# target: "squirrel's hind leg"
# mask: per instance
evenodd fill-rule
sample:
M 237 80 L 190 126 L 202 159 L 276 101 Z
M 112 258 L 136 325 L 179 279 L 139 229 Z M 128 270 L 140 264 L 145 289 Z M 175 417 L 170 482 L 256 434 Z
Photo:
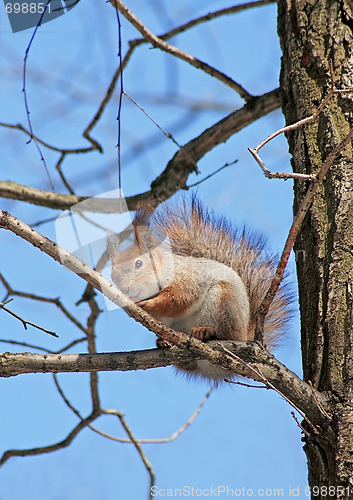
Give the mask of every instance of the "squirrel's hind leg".
M 191 328 L 190 333 L 191 336 L 200 340 L 204 342 L 217 339 L 217 336 L 215 331 L 212 327 L 206 326 L 203 326 L 199 327 L 195 327 Z M 160 338 L 157 338 L 156 343 L 157 347 L 163 348 L 166 347 L 170 347 L 170 343 Z
M 195 327 L 191 328 L 190 333 L 191 336 L 201 341 L 206 342 L 210 340 L 214 340 L 218 338 L 215 331 L 212 327 L 206 326 Z M 179 369 L 189 373 L 190 374 L 198 374 L 198 362 L 193 360 L 179 363 L 175 366 Z
M 217 339 L 217 336 L 215 331 L 214 328 L 207 326 L 198 326 L 200 327 L 195 327 L 191 328 L 190 333 L 191 336 L 198 339 L 204 342 Z

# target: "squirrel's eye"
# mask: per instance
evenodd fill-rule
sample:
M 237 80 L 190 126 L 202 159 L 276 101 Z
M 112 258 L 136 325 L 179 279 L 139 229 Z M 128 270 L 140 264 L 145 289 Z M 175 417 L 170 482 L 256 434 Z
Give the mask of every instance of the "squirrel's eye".
M 136 260 L 135 265 L 135 269 L 139 269 L 143 264 L 142 260 Z

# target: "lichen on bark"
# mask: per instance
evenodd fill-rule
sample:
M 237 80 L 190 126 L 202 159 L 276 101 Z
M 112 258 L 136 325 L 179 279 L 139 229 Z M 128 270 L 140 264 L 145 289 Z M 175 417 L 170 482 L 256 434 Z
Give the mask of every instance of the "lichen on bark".
M 352 144 L 345 149 L 334 163 L 313 202 L 298 238 L 295 249 L 296 253 L 301 319 L 301 330 L 304 378 L 311 381 L 318 390 L 330 393 L 334 417 L 331 428 L 323 430 L 320 436 L 306 440 L 305 450 L 308 456 L 310 485 L 351 485 L 353 474 L 353 409 L 352 405 L 353 373 L 352 345 L 353 341 L 352 307 L 353 265 L 353 189 Z M 332 60 L 336 88 L 341 89 L 353 85 L 353 24 L 351 2 L 340 0 L 279 0 L 278 30 L 283 52 L 281 75 L 282 107 L 288 124 L 310 115 L 329 91 L 331 84 L 329 65 Z M 289 133 L 287 137 L 294 171 L 311 174 L 316 172 L 321 163 L 353 126 L 353 94 L 337 94 L 330 100 L 316 122 Z M 294 185 L 294 212 L 299 204 L 307 188 L 305 183 L 296 181 Z

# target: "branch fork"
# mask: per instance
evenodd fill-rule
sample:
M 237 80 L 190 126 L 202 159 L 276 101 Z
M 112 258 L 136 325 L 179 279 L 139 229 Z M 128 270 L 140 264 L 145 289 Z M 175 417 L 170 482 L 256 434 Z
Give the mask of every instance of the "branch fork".
M 314 197 L 331 166 L 341 153 L 344 148 L 348 145 L 353 138 L 353 128 L 344 138 L 331 152 L 322 164 L 318 172 L 315 176 L 295 173 L 290 174 L 284 173 L 273 173 L 269 171 L 257 153 L 262 147 L 279 134 L 298 128 L 317 119 L 330 99 L 336 94 L 349 93 L 353 93 L 353 88 L 340 90 L 335 87 L 332 63 L 330 60 L 331 90 L 311 116 L 297 122 L 281 129 L 272 134 L 258 145 L 255 149 L 248 148 L 250 152 L 258 163 L 268 178 L 294 179 L 312 181 L 301 204 L 292 222 L 276 272 L 266 295 L 261 305 L 257 314 L 256 322 L 255 341 L 263 342 L 264 319 L 283 278 L 290 254 L 305 217 L 310 207 Z

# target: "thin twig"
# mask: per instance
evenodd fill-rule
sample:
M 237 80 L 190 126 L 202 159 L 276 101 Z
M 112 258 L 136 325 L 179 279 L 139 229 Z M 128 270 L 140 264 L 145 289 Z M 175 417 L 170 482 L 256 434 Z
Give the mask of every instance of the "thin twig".
M 56 214 L 55 216 L 44 219 L 31 224 L 31 227 L 39 227 L 40 225 L 55 221 L 56 221 L 58 217 Z
M 155 475 L 153 470 L 152 465 L 147 458 L 138 441 L 133 434 L 125 419 L 124 415 L 120 412 L 116 410 L 102 410 L 102 414 L 112 415 L 116 415 L 120 421 L 121 424 L 128 436 L 132 443 L 135 447 L 143 462 L 149 474 L 150 478 L 150 487 L 151 489 L 155 482 Z
M 12 457 L 16 457 L 33 456 L 52 452 L 66 447 L 70 445 L 74 438 L 78 435 L 80 431 L 86 427 L 97 418 L 101 414 L 92 412 L 88 417 L 80 421 L 67 436 L 66 438 L 61 441 L 51 445 L 47 446 L 40 447 L 28 449 L 19 449 L 9 450 L 4 453 L 0 459 L 0 466 L 2 466 L 6 461 Z
M 329 421 L 331 421 L 332 420 L 332 416 L 328 414 L 321 404 L 316 392 L 315 388 L 314 388 L 312 383 L 309 379 L 308 384 L 312 391 L 317 405 L 322 415 Z
M 75 195 L 74 191 L 68 182 L 63 172 L 61 167 L 67 154 L 69 153 L 63 151 L 55 167 L 63 183 L 68 190 L 70 194 Z M 93 146 L 90 148 L 87 149 L 91 151 L 94 149 Z
M 26 83 L 27 71 L 27 63 L 30 49 L 36 35 L 37 31 L 41 24 L 44 16 L 47 10 L 50 0 L 47 0 L 42 13 L 35 28 L 31 37 L 28 45 L 25 51 L 25 55 L 23 65 L 23 86 L 22 90 L 24 98 L 25 109 L 26 111 L 28 124 L 29 128 L 30 136 L 28 143 L 33 139 L 35 145 L 37 149 L 46 171 L 52 190 L 54 190 L 53 182 L 50 175 L 49 170 L 36 137 L 34 136 L 27 95 Z
M 148 438 L 142 439 L 138 439 L 137 442 L 141 444 L 157 444 L 173 442 L 176 438 L 188 428 L 190 427 L 200 413 L 203 407 L 213 391 L 215 387 L 212 387 L 207 393 L 201 402 L 196 410 L 189 418 L 186 423 L 174 432 L 168 437 L 164 438 L 158 438 L 154 439 Z M 89 425 L 90 429 L 99 434 L 111 440 L 121 443 L 131 443 L 130 439 L 119 438 L 111 435 L 102 431 L 91 425 Z M 103 410 L 103 413 L 108 412 L 108 410 Z
M 279 179 L 293 179 L 311 181 L 317 182 L 317 179 L 315 175 L 311 175 L 295 173 L 287 173 L 271 172 L 260 157 L 258 153 L 260 149 L 273 139 L 279 135 L 294 130 L 310 123 L 318 119 L 322 111 L 334 95 L 337 94 L 353 93 L 353 88 L 341 89 L 337 89 L 335 85 L 332 61 L 330 59 L 329 64 L 331 87 L 329 92 L 322 100 L 319 106 L 314 111 L 312 115 L 282 128 L 271 134 L 253 149 L 249 147 L 248 149 L 264 173 L 267 178 L 272 179 L 274 178 Z
M 35 328 L 53 336 L 57 338 L 58 338 L 58 335 L 54 332 L 38 325 L 30 321 L 26 320 L 12 311 L 6 307 L 4 305 L 11 301 L 14 299 L 10 299 L 5 302 L 1 302 L 0 305 L 0 309 L 2 309 L 20 321 L 23 325 L 25 330 L 27 330 L 27 325 L 29 325 Z
M 66 317 L 78 328 L 86 334 L 86 329 L 76 318 L 76 317 L 71 314 L 62 303 L 59 298 L 52 298 L 40 296 L 32 293 L 28 293 L 14 290 L 7 281 L 4 276 L 0 272 L 0 280 L 3 284 L 7 291 L 7 296 L 6 298 L 12 295 L 42 302 L 53 303 L 57 308 L 61 310 Z
M 101 311 L 100 310 L 93 295 L 92 295 L 88 301 L 91 311 L 87 321 L 87 334 L 88 350 L 90 354 L 94 354 L 98 351 L 96 350 L 95 335 L 95 325 Z M 90 372 L 90 385 L 93 410 L 100 411 L 100 403 L 98 387 L 98 372 Z
M 53 351 L 53 354 L 59 354 L 64 353 L 69 349 L 70 349 L 76 345 L 77 345 L 83 342 L 87 341 L 87 338 L 85 337 L 81 337 L 83 338 L 77 339 L 71 342 L 64 347 L 56 351 Z
M 237 13 L 245 10 L 265 5 L 276 2 L 276 0 L 259 0 L 236 5 L 206 14 L 194 19 L 187 22 L 165 33 L 158 36 L 162 40 L 167 40 L 183 32 L 200 24 L 211 20 L 221 16 L 226 15 Z M 130 44 L 136 46 L 147 42 L 144 38 L 134 39 Z
M 297 424 L 298 426 L 301 430 L 307 437 L 311 437 L 310 433 L 301 425 L 299 421 L 296 417 L 294 412 L 292 410 L 291 414 L 293 418 Z
M 97 141 L 91 137 L 90 133 L 100 119 L 107 105 L 112 97 L 117 83 L 121 73 L 127 64 L 130 59 L 134 49 L 130 47 L 128 50 L 119 66 L 115 72 L 109 85 L 104 97 L 101 102 L 97 111 L 86 127 L 82 134 L 87 140 L 91 142 L 95 149 L 102 153 L 104 148 L 100 145 Z
M 239 161 L 237 160 L 232 161 L 234 162 L 227 163 L 225 164 L 221 167 L 215 170 L 215 171 L 208 175 L 204 178 L 192 184 L 187 186 L 186 189 L 190 189 L 202 183 L 211 178 L 217 174 L 224 169 L 237 163 Z
M 136 106 L 148 117 L 163 134 L 169 139 L 171 139 L 174 144 L 180 149 L 182 145 L 178 143 L 171 133 L 166 132 L 152 116 L 137 102 L 125 91 L 123 91 L 123 94 Z
M 229 350 L 219 342 L 218 344 L 226 353 L 245 366 L 252 372 L 259 377 L 260 380 L 268 387 L 276 392 L 295 409 L 308 424 L 312 429 L 315 434 L 319 434 L 317 429 L 302 411 L 301 409 L 297 407 L 293 401 L 292 401 L 276 387 L 262 374 L 261 370 L 253 366 L 246 362 Z
M 17 341 L 13 340 L 3 339 L 0 338 L 0 342 L 12 345 L 16 345 L 27 348 L 33 349 L 36 351 L 42 351 L 46 353 L 54 354 L 54 351 L 32 344 L 24 342 Z
M 122 189 L 121 166 L 121 123 L 122 103 L 122 99 L 124 91 L 123 81 L 122 56 L 122 36 L 121 23 L 118 9 L 116 9 L 117 20 L 118 26 L 118 49 L 119 67 L 121 68 L 120 73 L 120 84 L 118 106 L 117 125 L 118 129 L 117 133 L 118 137 L 117 147 L 118 151 L 118 184 L 119 192 L 120 194 Z
M 318 111 L 319 107 L 312 115 L 296 122 L 294 124 L 288 125 L 284 127 L 279 129 L 275 132 L 271 134 L 265 139 L 255 147 L 253 151 L 257 153 L 260 149 L 273 139 L 279 135 L 296 129 L 315 120 L 318 116 L 319 115 Z M 332 95 L 331 93 L 330 97 L 330 99 Z
M 79 148 L 61 148 L 51 145 L 45 141 L 41 139 L 35 135 L 29 130 L 28 130 L 20 124 L 15 124 L 17 125 L 1 122 L 0 121 L 0 126 L 7 128 L 20 130 L 33 139 L 34 139 L 40 144 L 50 150 L 64 154 L 75 154 L 91 152 L 94 148 L 93 147 Z
M 56 373 L 53 373 L 53 379 L 57 390 L 68 408 L 82 421 L 85 419 L 80 415 L 80 414 L 76 408 L 72 405 L 65 395 L 62 388 L 58 382 L 58 378 Z
M 266 178 L 271 179 L 285 179 L 283 180 L 293 179 L 309 181 L 316 181 L 316 176 L 307 174 L 296 173 L 278 172 L 273 172 L 268 169 L 263 161 L 255 149 L 248 147 L 249 152 L 250 152 L 261 168 Z
M 263 336 L 263 330 L 264 320 L 267 313 L 282 280 L 283 280 L 284 274 L 290 254 L 295 242 L 297 236 L 314 197 L 325 177 L 330 167 L 345 147 L 349 144 L 353 137 L 353 127 L 342 141 L 334 148 L 322 164 L 316 178 L 316 182 L 311 183 L 292 223 L 275 275 L 258 312 L 255 336 L 255 340 L 262 342 Z
M 178 143 L 171 133 L 166 132 L 156 120 L 139 104 L 128 94 L 124 91 L 123 90 L 124 95 L 146 115 L 155 125 L 162 133 L 176 145 L 179 149 L 180 150 L 182 149 L 182 145 Z M 190 162 L 190 163 L 194 164 L 194 168 L 196 173 L 198 173 L 198 168 L 197 164 L 192 157 L 192 156 L 186 153 Z
M 228 379 L 224 379 L 224 382 L 229 383 L 235 385 L 243 386 L 249 388 L 270 389 L 270 388 L 264 385 L 257 385 L 249 384 L 242 382 Z

